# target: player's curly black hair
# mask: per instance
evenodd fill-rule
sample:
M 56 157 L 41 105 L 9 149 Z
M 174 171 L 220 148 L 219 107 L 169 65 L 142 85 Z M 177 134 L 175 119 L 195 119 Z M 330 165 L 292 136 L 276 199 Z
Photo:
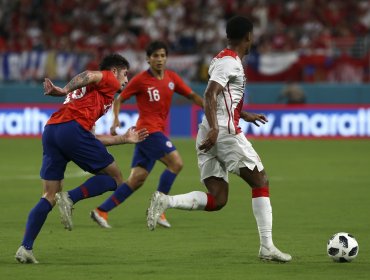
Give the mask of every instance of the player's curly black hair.
M 105 56 L 101 62 L 99 68 L 101 70 L 109 70 L 114 67 L 121 68 L 125 68 L 129 69 L 130 66 L 128 61 L 122 56 L 118 54 L 112 54 Z
M 249 33 L 253 31 L 253 23 L 247 18 L 243 16 L 235 16 L 233 17 L 227 21 L 226 30 L 227 38 L 231 40 L 239 40 L 245 37 L 247 33 Z
M 149 57 L 156 51 L 160 49 L 164 49 L 167 56 L 168 54 L 168 46 L 162 41 L 153 41 L 148 45 L 146 49 L 146 53 L 147 57 Z

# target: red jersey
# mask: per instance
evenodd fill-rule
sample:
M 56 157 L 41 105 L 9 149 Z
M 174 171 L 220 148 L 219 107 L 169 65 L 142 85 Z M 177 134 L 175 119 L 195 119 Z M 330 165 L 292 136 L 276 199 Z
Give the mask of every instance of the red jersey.
M 166 122 L 169 112 L 172 99 L 174 92 L 187 97 L 192 91 L 190 87 L 186 85 L 184 81 L 174 72 L 169 70 L 165 70 L 163 79 L 160 80 L 153 76 L 149 69 L 138 74 L 131 80 L 120 94 L 122 99 L 126 100 L 135 94 L 136 98 L 136 101 L 139 113 L 139 117 L 136 125 L 138 129 L 145 128 L 147 129 L 149 133 L 158 132 L 164 132 Z
M 89 131 L 92 129 L 96 121 L 109 110 L 112 105 L 114 98 L 116 92 L 120 89 L 121 85 L 117 79 L 111 71 L 102 71 L 103 76 L 100 82 L 96 84 L 91 84 L 76 90 L 68 94 L 61 108 L 51 116 L 47 123 L 48 124 L 54 124 L 67 122 L 73 120 L 77 121 L 83 128 Z

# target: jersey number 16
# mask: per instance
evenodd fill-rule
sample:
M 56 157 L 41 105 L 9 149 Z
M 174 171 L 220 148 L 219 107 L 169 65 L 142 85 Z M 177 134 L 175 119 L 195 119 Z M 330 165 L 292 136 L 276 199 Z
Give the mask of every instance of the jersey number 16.
M 159 101 L 160 99 L 160 97 L 159 90 L 151 88 L 148 88 L 147 92 L 149 96 L 149 101 L 151 102 L 155 101 Z

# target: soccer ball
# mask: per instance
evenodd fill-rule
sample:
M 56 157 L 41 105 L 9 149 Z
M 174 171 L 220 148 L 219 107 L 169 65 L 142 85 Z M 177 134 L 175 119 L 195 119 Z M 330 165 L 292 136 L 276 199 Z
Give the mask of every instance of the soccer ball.
M 335 262 L 351 262 L 358 255 L 359 247 L 358 243 L 355 238 L 350 233 L 340 232 L 333 235 L 329 240 L 327 244 L 327 250 L 328 256 L 332 258 Z

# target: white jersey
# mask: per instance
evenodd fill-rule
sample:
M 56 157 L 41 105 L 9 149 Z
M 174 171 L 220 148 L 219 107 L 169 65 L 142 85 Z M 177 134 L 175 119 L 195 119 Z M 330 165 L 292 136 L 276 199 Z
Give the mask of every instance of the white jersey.
M 237 134 L 242 131 L 238 125 L 243 104 L 244 91 L 246 83 L 246 80 L 241 60 L 235 51 L 226 48 L 220 52 L 217 56 L 214 57 L 209 68 L 209 72 L 210 80 L 217 82 L 224 87 L 221 94 L 217 95 L 217 119 L 220 132 L 230 134 Z M 205 127 L 209 127 L 206 117 L 204 115 L 202 123 Z

